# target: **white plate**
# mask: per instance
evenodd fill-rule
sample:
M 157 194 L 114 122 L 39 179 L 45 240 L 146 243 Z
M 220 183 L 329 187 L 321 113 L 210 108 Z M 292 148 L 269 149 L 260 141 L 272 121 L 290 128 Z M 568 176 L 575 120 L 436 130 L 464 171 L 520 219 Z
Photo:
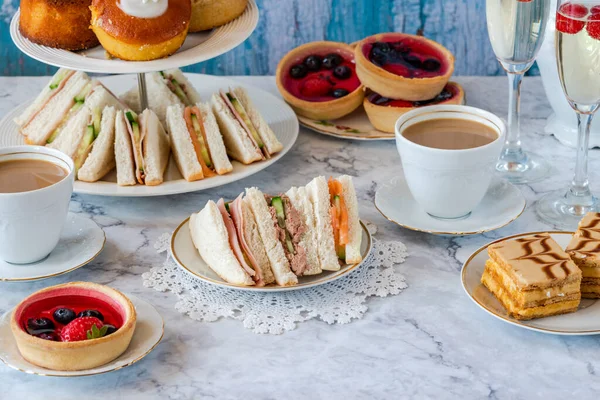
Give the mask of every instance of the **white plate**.
M 199 254 L 192 241 L 189 229 L 189 218 L 181 223 L 173 233 L 170 244 L 171 254 L 178 265 L 187 273 L 196 278 L 208 283 L 223 287 L 246 291 L 265 292 L 277 292 L 298 290 L 325 284 L 341 278 L 362 265 L 371 251 L 372 245 L 371 235 L 368 230 L 361 221 L 362 234 L 361 251 L 363 259 L 361 263 L 349 265 L 345 265 L 338 271 L 325 271 L 318 275 L 299 277 L 299 282 L 297 286 L 283 287 L 272 285 L 264 287 L 240 286 L 234 285 L 226 282 L 217 275 L 205 262 Z
M 257 25 L 259 17 L 258 8 L 254 0 L 250 0 L 247 9 L 240 17 L 225 25 L 209 31 L 189 34 L 181 48 L 174 54 L 169 57 L 157 60 L 132 62 L 116 59 L 108 59 L 105 50 L 100 46 L 91 49 L 75 52 L 42 46 L 29 41 L 19 32 L 19 20 L 20 10 L 17 11 L 12 20 L 10 27 L 10 34 L 13 41 L 20 50 L 29 56 L 37 60 L 50 65 L 89 72 L 120 74 L 150 72 L 181 67 L 194 64 L 214 58 L 231 50 L 245 41 L 252 33 Z
M 545 333 L 561 335 L 591 335 L 600 334 L 600 302 L 592 299 L 582 299 L 578 311 L 573 313 L 525 321 L 520 321 L 510 317 L 502 305 L 494 296 L 480 281 L 485 268 L 485 263 L 488 258 L 487 247 L 491 244 L 502 240 L 518 238 L 544 232 L 532 232 L 515 235 L 497 240 L 476 250 L 464 264 L 461 275 L 462 286 L 467 294 L 475 303 L 489 314 L 507 323 L 527 329 Z M 572 232 L 556 232 L 548 232 L 551 236 L 562 248 L 566 248 L 572 237 Z
M 132 295 L 127 295 L 134 305 L 136 310 L 137 316 L 136 328 L 129 347 L 121 356 L 109 363 L 96 368 L 79 371 L 62 371 L 47 369 L 31 364 L 21 356 L 11 330 L 10 325 L 11 309 L 0 318 L 0 360 L 10 367 L 19 371 L 34 375 L 60 377 L 77 377 L 101 374 L 118 370 L 134 364 L 150 353 L 160 342 L 164 334 L 164 322 L 157 310 L 148 302 Z
M 352 113 L 336 120 L 314 120 L 302 116 L 298 116 L 300 124 L 305 127 L 318 133 L 342 139 L 362 141 L 370 141 L 395 140 L 395 134 L 383 132 L 376 129 L 372 126 L 363 107 L 361 106 Z
M 109 196 L 144 197 L 167 195 L 199 191 L 224 185 L 243 179 L 259 172 L 281 159 L 292 147 L 297 139 L 299 128 L 298 121 L 292 109 L 283 101 L 270 93 L 254 87 L 245 86 L 248 90 L 250 97 L 285 148 L 268 160 L 251 164 L 246 166 L 238 162 L 232 162 L 234 168 L 231 173 L 193 182 L 188 182 L 183 179 L 172 157 L 165 173 L 165 182 L 157 186 L 134 185 L 121 187 L 116 184 L 116 170 L 112 171 L 100 181 L 93 183 L 76 181 L 74 187 L 75 193 Z M 31 103 L 27 102 L 8 113 L 0 122 L 0 147 L 4 147 L 24 144 L 24 139 L 13 120 L 18 115 Z M 233 80 L 206 75 L 194 74 L 185 74 L 201 95 L 204 101 L 208 101 L 213 93 L 221 89 L 239 85 Z M 136 85 L 136 75 L 119 75 L 102 78 L 102 82 L 115 93 L 121 93 Z
M 93 220 L 69 212 L 67 221 L 58 244 L 48 257 L 35 263 L 22 265 L 12 264 L 0 260 L 0 281 L 31 281 L 55 277 L 75 270 L 91 262 L 102 250 L 105 244 L 105 233 Z
M 397 176 L 377 190 L 375 197 L 375 206 L 384 217 L 402 227 L 416 231 L 442 235 L 471 235 L 491 231 L 507 225 L 519 217 L 525 209 L 526 201 L 520 190 L 516 186 L 498 178 L 493 179 L 488 191 L 481 202 L 468 218 L 453 220 L 444 220 L 435 218 L 426 213 L 414 199 L 403 176 Z

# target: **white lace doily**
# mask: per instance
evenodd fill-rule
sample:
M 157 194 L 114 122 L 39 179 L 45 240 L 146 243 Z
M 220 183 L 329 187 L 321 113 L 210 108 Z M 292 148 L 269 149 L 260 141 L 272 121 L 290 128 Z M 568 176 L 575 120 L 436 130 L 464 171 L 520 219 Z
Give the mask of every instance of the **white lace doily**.
M 319 286 L 296 291 L 270 293 L 248 292 L 214 286 L 197 279 L 183 272 L 168 254 L 163 266 L 153 268 L 142 275 L 144 286 L 163 292 L 170 291 L 176 294 L 180 300 L 175 305 L 176 310 L 198 321 L 212 322 L 224 317 L 243 321 L 244 327 L 251 329 L 256 333 L 280 334 L 296 328 L 296 323 L 316 318 L 331 324 L 345 324 L 362 317 L 367 310 L 366 299 L 372 296 L 384 297 L 398 294 L 407 287 L 404 277 L 395 270 L 394 266 L 403 262 L 408 255 L 404 244 L 400 242 L 383 242 L 373 239 L 373 250 L 363 265 L 347 276 L 330 283 Z M 163 234 L 154 246 L 159 253 L 167 252 L 171 234 Z M 368 229 L 373 232 L 377 229 L 371 224 Z

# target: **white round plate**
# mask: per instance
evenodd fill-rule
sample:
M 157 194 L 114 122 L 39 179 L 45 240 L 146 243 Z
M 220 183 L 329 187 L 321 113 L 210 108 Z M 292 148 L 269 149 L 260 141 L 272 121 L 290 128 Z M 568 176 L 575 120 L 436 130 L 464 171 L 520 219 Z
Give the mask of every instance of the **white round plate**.
M 75 52 L 42 46 L 29 41 L 19 32 L 19 22 L 20 10 L 17 11 L 12 20 L 10 27 L 10 34 L 13 41 L 20 50 L 29 56 L 39 61 L 50 65 L 89 72 L 116 74 L 151 72 L 173 68 L 178 68 L 208 60 L 214 58 L 231 50 L 241 44 L 250 36 L 257 26 L 259 15 L 258 8 L 254 0 L 250 0 L 246 11 L 238 18 L 227 24 L 209 31 L 189 34 L 181 48 L 174 54 L 166 58 L 149 61 L 126 61 L 118 59 L 109 58 L 101 45 L 91 49 Z
M 234 169 L 230 173 L 193 182 L 187 182 L 181 175 L 172 157 L 165 173 L 165 182 L 157 186 L 136 185 L 132 186 L 118 186 L 116 182 L 116 170 L 112 171 L 100 181 L 93 183 L 76 181 L 74 187 L 75 193 L 108 196 L 143 197 L 158 196 L 200 191 L 228 184 L 245 178 L 261 171 L 280 160 L 292 147 L 297 139 L 299 128 L 298 121 L 292 109 L 283 101 L 270 93 L 254 87 L 245 86 L 252 100 L 285 148 L 268 160 L 247 165 L 242 164 L 236 161 L 232 162 Z M 219 90 L 240 85 L 232 80 L 213 76 L 197 74 L 185 74 L 201 95 L 204 101 L 208 101 L 211 95 Z M 27 102 L 8 113 L 0 122 L 0 147 L 12 146 L 26 144 L 13 119 L 18 115 L 31 103 Z M 106 86 L 115 93 L 121 93 L 138 84 L 135 75 L 117 75 L 100 79 Z
M 462 285 L 469 298 L 489 314 L 507 323 L 527 329 L 545 333 L 560 335 L 591 335 L 600 334 L 600 301 L 592 299 L 582 299 L 578 311 L 573 313 L 525 321 L 521 321 L 510 317 L 502 305 L 494 296 L 480 281 L 485 268 L 485 262 L 489 257 L 486 250 L 489 245 L 499 241 L 537 234 L 542 232 L 530 232 L 511 236 L 497 240 L 476 250 L 467 260 L 463 266 L 461 277 Z M 562 248 L 566 248 L 572 238 L 573 232 L 566 232 L 550 231 L 550 235 Z
M 525 209 L 526 201 L 520 190 L 515 186 L 502 179 L 494 178 L 486 194 L 481 202 L 469 217 L 463 219 L 445 220 L 435 218 L 426 213 L 414 199 L 403 176 L 397 176 L 377 190 L 375 197 L 375 205 L 379 212 L 388 220 L 400 226 L 411 230 L 440 235 L 455 235 L 460 236 L 477 234 L 494 230 L 505 226 L 518 218 Z
M 377 130 L 371 124 L 363 107 L 361 106 L 356 110 L 347 116 L 334 120 L 314 120 L 301 116 L 297 116 L 301 125 L 318 133 L 342 139 L 364 141 L 396 140 L 394 133 L 388 133 Z
M 164 334 L 164 322 L 157 310 L 149 303 L 135 296 L 127 295 L 135 307 L 137 315 L 136 328 L 129 347 L 121 356 L 109 363 L 96 368 L 79 371 L 62 371 L 47 369 L 31 364 L 22 357 L 13 336 L 10 326 L 11 310 L 4 314 L 0 319 L 0 360 L 10 367 L 19 371 L 34 375 L 60 377 L 77 377 L 95 375 L 115 371 L 129 366 L 139 361 L 151 352 L 160 342 Z
M 13 264 L 0 260 L 0 281 L 31 281 L 55 277 L 78 269 L 92 261 L 103 250 L 105 243 L 105 233 L 93 220 L 69 212 L 58 246 L 44 259 L 35 263 L 21 265 Z
M 213 284 L 222 287 L 246 291 L 263 292 L 276 292 L 297 290 L 322 285 L 336 280 L 348 274 L 352 271 L 361 266 L 371 251 L 372 245 L 371 235 L 365 225 L 361 222 L 362 232 L 361 253 L 363 258 L 362 262 L 357 264 L 345 265 L 338 271 L 325 271 L 318 275 L 299 277 L 297 286 L 284 287 L 273 285 L 263 287 L 241 286 L 234 285 L 226 282 L 217 275 L 204 261 L 195 247 L 191 238 L 189 227 L 189 218 L 181 223 L 173 233 L 170 244 L 170 250 L 174 260 L 186 273 L 207 283 Z

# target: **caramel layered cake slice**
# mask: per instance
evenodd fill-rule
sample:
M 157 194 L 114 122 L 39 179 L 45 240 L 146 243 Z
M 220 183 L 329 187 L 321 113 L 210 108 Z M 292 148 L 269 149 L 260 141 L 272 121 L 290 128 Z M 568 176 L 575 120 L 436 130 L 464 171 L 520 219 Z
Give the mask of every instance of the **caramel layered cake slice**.
M 568 255 L 547 233 L 543 233 L 492 244 L 487 248 L 490 258 L 486 263 L 485 270 L 481 281 L 495 296 L 503 305 L 511 316 L 517 319 L 524 320 L 544 317 L 577 311 L 581 296 L 580 287 L 582 277 L 581 272 Z
M 600 213 L 589 213 L 579 222 L 579 227 L 568 246 L 566 251 L 577 266 L 581 269 L 582 273 L 581 294 L 583 298 L 600 298 Z

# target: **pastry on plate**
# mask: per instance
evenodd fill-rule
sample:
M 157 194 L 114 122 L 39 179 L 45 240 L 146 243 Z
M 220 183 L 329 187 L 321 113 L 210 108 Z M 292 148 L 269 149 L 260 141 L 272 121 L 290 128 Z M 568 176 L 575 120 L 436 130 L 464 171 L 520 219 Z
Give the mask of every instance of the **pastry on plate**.
M 192 11 L 189 32 L 196 32 L 211 29 L 225 24 L 240 16 L 245 10 L 248 4 L 248 0 L 192 0 Z
M 577 310 L 581 297 L 580 287 L 582 276 L 581 272 L 568 255 L 546 232 L 517 239 L 501 241 L 488 246 L 488 253 L 490 257 L 486 264 L 481 281 L 494 295 L 502 304 L 510 316 L 520 320 L 526 320 L 573 312 Z
M 364 91 L 356 72 L 353 49 L 345 43 L 329 42 L 313 42 L 301 46 L 289 52 L 278 64 L 276 75 L 276 82 L 279 90 L 286 102 L 290 104 L 297 114 L 315 120 L 327 120 L 340 118 L 352 112 L 361 105 L 364 97 Z
M 191 16 L 191 0 L 155 0 L 144 2 L 137 0 L 93 0 L 90 8 L 92 12 L 91 27 L 105 50 L 113 56 L 124 60 L 135 61 L 147 61 L 166 57 L 176 52 L 182 45 L 187 35 Z
M 20 353 L 28 362 L 44 368 L 62 371 L 77 371 L 89 369 L 104 365 L 119 357 L 128 348 L 136 327 L 136 311 L 130 300 L 120 292 L 106 286 L 87 282 L 74 282 L 50 287 L 37 292 L 24 299 L 14 310 L 11 317 L 11 329 Z
M 386 98 L 413 101 L 420 101 L 433 99 L 441 92 L 448 82 L 454 70 L 454 57 L 451 52 L 439 43 L 420 36 L 398 33 L 383 33 L 368 37 L 359 42 L 355 47 L 356 71 L 361 82 L 366 87 Z
M 380 131 L 384 132 L 395 133 L 395 123 L 401 115 L 415 108 L 430 105 L 455 104 L 459 105 L 464 104 L 465 98 L 464 90 L 458 83 L 450 82 L 444 87 L 441 93 L 431 100 L 421 101 L 396 100 L 387 98 L 373 92 L 367 95 L 363 102 L 363 106 L 372 125 Z
M 67 50 L 82 50 L 97 46 L 99 42 L 94 32 L 90 29 L 89 22 L 91 18 L 90 6 L 92 0 L 21 0 L 20 9 L 19 30 L 23 36 L 35 43 L 45 46 Z
M 600 213 L 596 213 L 590 212 L 580 221 L 578 229 L 566 249 L 571 258 L 582 272 L 581 293 L 582 298 L 600 298 Z

